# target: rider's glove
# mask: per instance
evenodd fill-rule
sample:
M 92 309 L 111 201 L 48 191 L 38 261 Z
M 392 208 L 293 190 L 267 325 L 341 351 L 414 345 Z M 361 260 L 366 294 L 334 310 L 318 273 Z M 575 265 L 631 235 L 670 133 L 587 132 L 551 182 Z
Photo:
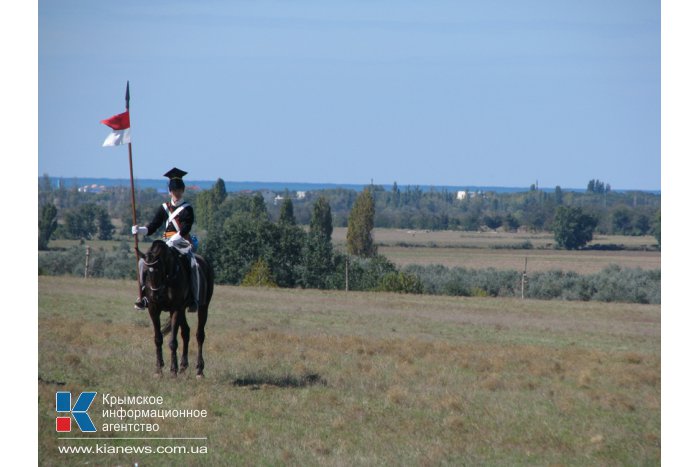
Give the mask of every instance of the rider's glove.
M 147 227 L 143 226 L 133 225 L 132 228 L 132 234 L 135 235 L 140 234 L 145 235 L 149 232 L 148 231 Z

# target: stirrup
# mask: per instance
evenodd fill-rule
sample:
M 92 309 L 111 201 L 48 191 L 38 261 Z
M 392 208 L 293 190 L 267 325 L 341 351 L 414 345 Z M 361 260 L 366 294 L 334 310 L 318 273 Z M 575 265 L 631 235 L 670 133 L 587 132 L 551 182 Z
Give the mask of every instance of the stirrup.
M 148 305 L 148 301 L 147 297 L 144 296 L 140 298 L 134 303 L 134 308 L 138 310 L 142 310 L 146 309 Z

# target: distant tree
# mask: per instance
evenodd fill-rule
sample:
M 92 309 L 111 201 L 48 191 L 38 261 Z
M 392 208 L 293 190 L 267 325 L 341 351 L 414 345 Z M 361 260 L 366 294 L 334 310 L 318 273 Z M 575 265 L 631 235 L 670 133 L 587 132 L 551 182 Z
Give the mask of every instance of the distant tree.
M 651 231 L 655 238 L 659 247 L 661 246 L 661 210 L 658 210 L 656 214 L 654 222 L 652 226 Z
M 302 263 L 302 251 L 304 246 L 306 235 L 302 228 L 289 223 L 281 223 L 276 225 L 272 225 L 272 240 L 273 242 L 268 250 L 270 254 L 267 259 L 273 273 L 276 284 L 282 287 L 293 287 L 298 284 L 300 264 Z
M 625 235 L 631 235 L 633 228 L 632 215 L 630 209 L 626 207 L 622 207 L 615 210 L 612 215 L 612 225 L 613 233 Z
M 260 220 L 268 220 L 269 216 L 265 202 L 263 197 L 260 193 L 256 193 L 252 198 L 249 198 L 249 211 L 253 218 Z
M 399 207 L 401 199 L 401 193 L 395 180 L 392 187 L 391 198 L 391 203 L 394 208 Z
M 335 268 L 333 247 L 331 238 L 333 229 L 330 205 L 324 197 L 319 197 L 313 207 L 309 233 L 306 239 L 302 255 L 302 265 L 301 282 L 304 287 L 311 288 L 329 288 L 330 277 Z
M 610 192 L 611 188 L 610 184 L 606 184 L 598 179 L 593 179 L 588 182 L 587 188 L 587 192 L 601 194 Z
M 132 209 L 130 204 L 125 204 L 119 209 L 118 215 L 122 225 L 122 229 L 118 232 L 123 235 L 131 235 L 131 228 L 134 223 L 133 220 L 133 214 Z M 138 204 L 136 207 L 136 216 L 137 222 L 142 219 L 142 212 L 141 208 Z
M 278 224 L 283 225 L 296 225 L 296 220 L 294 214 L 294 210 L 292 200 L 286 196 L 283 201 L 281 207 L 278 222 Z
M 561 188 L 558 184 L 555 188 L 555 204 L 558 205 L 562 205 L 563 203 L 563 193 Z
M 634 221 L 633 235 L 645 235 L 649 233 L 651 229 L 651 222 L 648 216 L 642 213 L 637 215 Z
M 310 224 L 310 232 L 313 234 L 318 234 L 326 241 L 330 242 L 333 229 L 333 223 L 330 205 L 325 197 L 321 196 L 316 201 L 314 204 Z
M 520 226 L 520 222 L 518 220 L 514 215 L 509 213 L 510 214 L 507 214 L 505 218 L 505 222 L 506 228 L 510 231 L 517 231 Z
M 376 255 L 376 248 L 373 243 L 372 232 L 374 225 L 375 208 L 372 193 L 369 188 L 365 188 L 365 190 L 359 195 L 352 208 L 348 219 L 347 246 L 349 254 L 364 257 L 371 257 Z
M 41 179 L 39 183 L 39 204 L 43 206 L 44 205 L 52 201 L 52 193 L 53 191 L 49 175 L 48 174 L 44 174 Z
M 48 249 L 48 244 L 51 236 L 58 226 L 57 219 L 57 208 L 52 204 L 46 204 L 42 206 L 39 222 L 38 250 L 44 250 Z
M 219 205 L 224 202 L 227 196 L 227 192 L 226 190 L 225 183 L 222 178 L 218 178 L 215 183 L 212 187 L 210 191 L 212 195 L 211 195 L 215 205 Z
M 111 240 L 115 231 L 115 227 L 112 223 L 108 213 L 106 209 L 101 206 L 97 206 L 95 214 L 97 227 L 98 240 Z
M 500 227 L 503 223 L 503 219 L 499 216 L 498 215 L 492 216 L 487 215 L 485 216 L 484 217 L 484 224 L 489 228 L 494 230 Z
M 69 209 L 64 216 L 65 220 L 66 230 L 70 238 L 79 239 L 91 239 L 97 233 L 98 229 L 96 223 L 97 206 L 91 203 L 85 204 L 76 208 Z
M 224 220 L 220 215 L 220 210 L 221 206 L 227 198 L 227 194 L 224 181 L 219 177 L 211 189 L 198 194 L 195 204 L 197 215 L 197 221 L 198 225 L 208 232 L 222 225 Z
M 593 232 L 597 224 L 597 220 L 594 217 L 584 213 L 581 208 L 573 207 L 560 206 L 556 212 L 552 226 L 555 240 L 560 247 L 564 247 L 568 250 L 580 248 L 593 239 Z

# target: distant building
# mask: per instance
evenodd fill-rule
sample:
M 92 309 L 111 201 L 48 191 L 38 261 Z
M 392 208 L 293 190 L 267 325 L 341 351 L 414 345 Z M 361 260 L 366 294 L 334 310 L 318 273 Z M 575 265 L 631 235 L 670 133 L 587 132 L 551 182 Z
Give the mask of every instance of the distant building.
M 296 198 L 300 200 L 306 198 L 306 191 L 297 191 L 296 194 Z
M 280 202 L 284 200 L 285 198 L 279 195 L 277 195 L 274 199 L 274 205 L 276 205 Z
M 78 192 L 87 193 L 101 193 L 106 191 L 106 186 L 102 185 L 93 184 L 91 185 L 86 185 L 78 188 Z
M 466 199 L 467 193 L 466 191 L 458 191 L 457 194 L 457 200 L 462 200 Z

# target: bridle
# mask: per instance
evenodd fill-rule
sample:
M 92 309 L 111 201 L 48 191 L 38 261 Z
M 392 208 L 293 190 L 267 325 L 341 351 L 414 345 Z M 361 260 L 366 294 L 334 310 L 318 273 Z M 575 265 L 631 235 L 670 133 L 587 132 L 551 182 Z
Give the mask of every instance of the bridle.
M 165 277 L 163 284 L 157 287 L 153 287 L 148 280 L 146 286 L 153 292 L 157 292 L 162 290 L 168 286 L 173 280 L 177 275 L 178 269 L 177 260 L 172 272 L 166 272 Z M 144 264 L 148 267 L 148 273 L 153 273 L 155 269 L 154 266 L 160 262 L 161 258 L 160 256 L 150 263 L 144 260 Z

